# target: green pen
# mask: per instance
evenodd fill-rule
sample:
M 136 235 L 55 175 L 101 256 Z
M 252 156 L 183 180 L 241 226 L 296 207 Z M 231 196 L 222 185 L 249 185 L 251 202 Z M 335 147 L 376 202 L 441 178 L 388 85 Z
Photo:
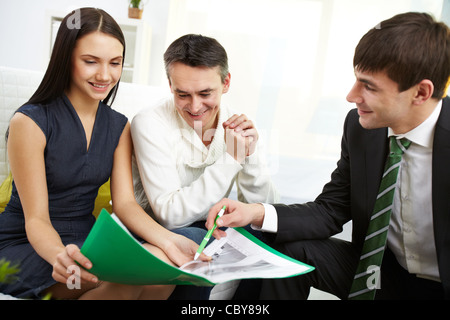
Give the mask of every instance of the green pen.
M 219 212 L 216 218 L 213 226 L 212 229 L 209 230 L 202 241 L 195 255 L 194 260 L 197 260 L 198 256 L 199 257 L 203 250 L 206 245 L 210 239 L 212 234 L 216 228 L 217 227 L 216 223 L 217 219 L 221 217 L 224 213 L 226 208 L 226 206 L 223 206 L 221 210 Z

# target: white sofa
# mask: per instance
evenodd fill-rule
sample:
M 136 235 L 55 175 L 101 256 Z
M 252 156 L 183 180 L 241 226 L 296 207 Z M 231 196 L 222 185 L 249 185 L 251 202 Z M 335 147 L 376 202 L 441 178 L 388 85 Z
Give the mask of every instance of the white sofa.
M 34 92 L 42 79 L 43 73 L 35 71 L 0 66 L 0 183 L 5 180 L 9 173 L 4 135 L 8 127 L 9 121 L 15 110 L 28 100 Z M 143 108 L 152 105 L 152 103 L 170 94 L 170 90 L 168 85 L 164 87 L 158 87 L 120 82 L 118 93 L 112 107 L 116 110 L 126 115 L 130 122 L 136 113 Z M 230 297 L 235 289 L 235 283 L 232 282 L 215 287 L 211 294 L 211 299 L 226 299 Z M 0 294 L 0 300 L 14 298 Z

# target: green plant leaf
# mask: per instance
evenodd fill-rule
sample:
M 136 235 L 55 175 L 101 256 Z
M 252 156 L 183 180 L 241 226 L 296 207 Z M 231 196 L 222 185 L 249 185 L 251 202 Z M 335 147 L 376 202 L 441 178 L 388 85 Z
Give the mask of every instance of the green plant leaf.
M 17 280 L 19 278 L 15 275 L 20 271 L 19 267 L 19 264 L 17 264 L 11 265 L 11 261 L 5 261 L 7 260 L 3 258 L 1 259 L 0 260 L 0 283 L 11 283 Z
M 139 7 L 141 0 L 130 0 L 131 7 L 135 8 L 139 8 Z

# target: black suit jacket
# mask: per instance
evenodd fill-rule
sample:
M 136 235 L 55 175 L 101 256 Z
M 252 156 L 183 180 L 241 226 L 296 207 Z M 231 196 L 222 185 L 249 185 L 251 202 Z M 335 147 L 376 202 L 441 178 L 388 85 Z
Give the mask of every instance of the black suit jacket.
M 278 215 L 278 231 L 275 237 L 274 242 L 285 242 L 309 239 L 325 239 L 342 231 L 343 224 L 351 220 L 353 225 L 352 242 L 357 250 L 361 249 L 366 233 L 381 179 L 388 150 L 387 128 L 369 130 L 365 129 L 360 125 L 357 110 L 355 109 L 349 112 L 345 121 L 341 147 L 341 156 L 336 168 L 331 175 L 331 181 L 325 185 L 322 192 L 314 202 L 286 206 L 279 204 L 275 205 Z M 434 138 L 432 166 L 432 200 L 435 241 L 441 280 L 445 291 L 446 298 L 450 298 L 450 97 L 443 100 L 442 110 L 436 126 Z

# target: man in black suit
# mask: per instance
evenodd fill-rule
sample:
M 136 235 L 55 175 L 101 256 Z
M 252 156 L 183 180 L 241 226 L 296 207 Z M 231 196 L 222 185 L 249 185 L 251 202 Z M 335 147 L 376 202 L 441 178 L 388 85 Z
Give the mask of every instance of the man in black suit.
M 241 226 L 250 223 L 264 231 L 268 243 L 284 253 L 315 267 L 313 272 L 298 277 L 264 281 L 261 297 L 275 299 L 307 299 L 311 286 L 331 293 L 342 299 L 348 298 L 380 184 L 389 147 L 389 137 L 408 138 L 412 143 L 403 156 L 395 193 L 386 247 L 380 272 L 381 284 L 377 286 L 375 299 L 450 299 L 450 98 L 444 98 L 450 73 L 450 32 L 445 24 L 436 22 L 430 15 L 419 13 L 404 13 L 384 21 L 366 34 L 355 49 L 354 66 L 356 81 L 346 99 L 358 107 L 350 112 L 345 120 L 340 159 L 323 191 L 312 203 L 289 205 L 245 204 L 225 198 L 211 209 L 206 226 L 211 227 L 219 208 L 227 204 L 227 214 L 217 221 L 219 226 Z M 353 225 L 352 241 L 348 242 L 331 237 L 341 231 L 344 224 L 351 220 Z M 224 236 L 221 230 L 215 230 L 215 237 Z

